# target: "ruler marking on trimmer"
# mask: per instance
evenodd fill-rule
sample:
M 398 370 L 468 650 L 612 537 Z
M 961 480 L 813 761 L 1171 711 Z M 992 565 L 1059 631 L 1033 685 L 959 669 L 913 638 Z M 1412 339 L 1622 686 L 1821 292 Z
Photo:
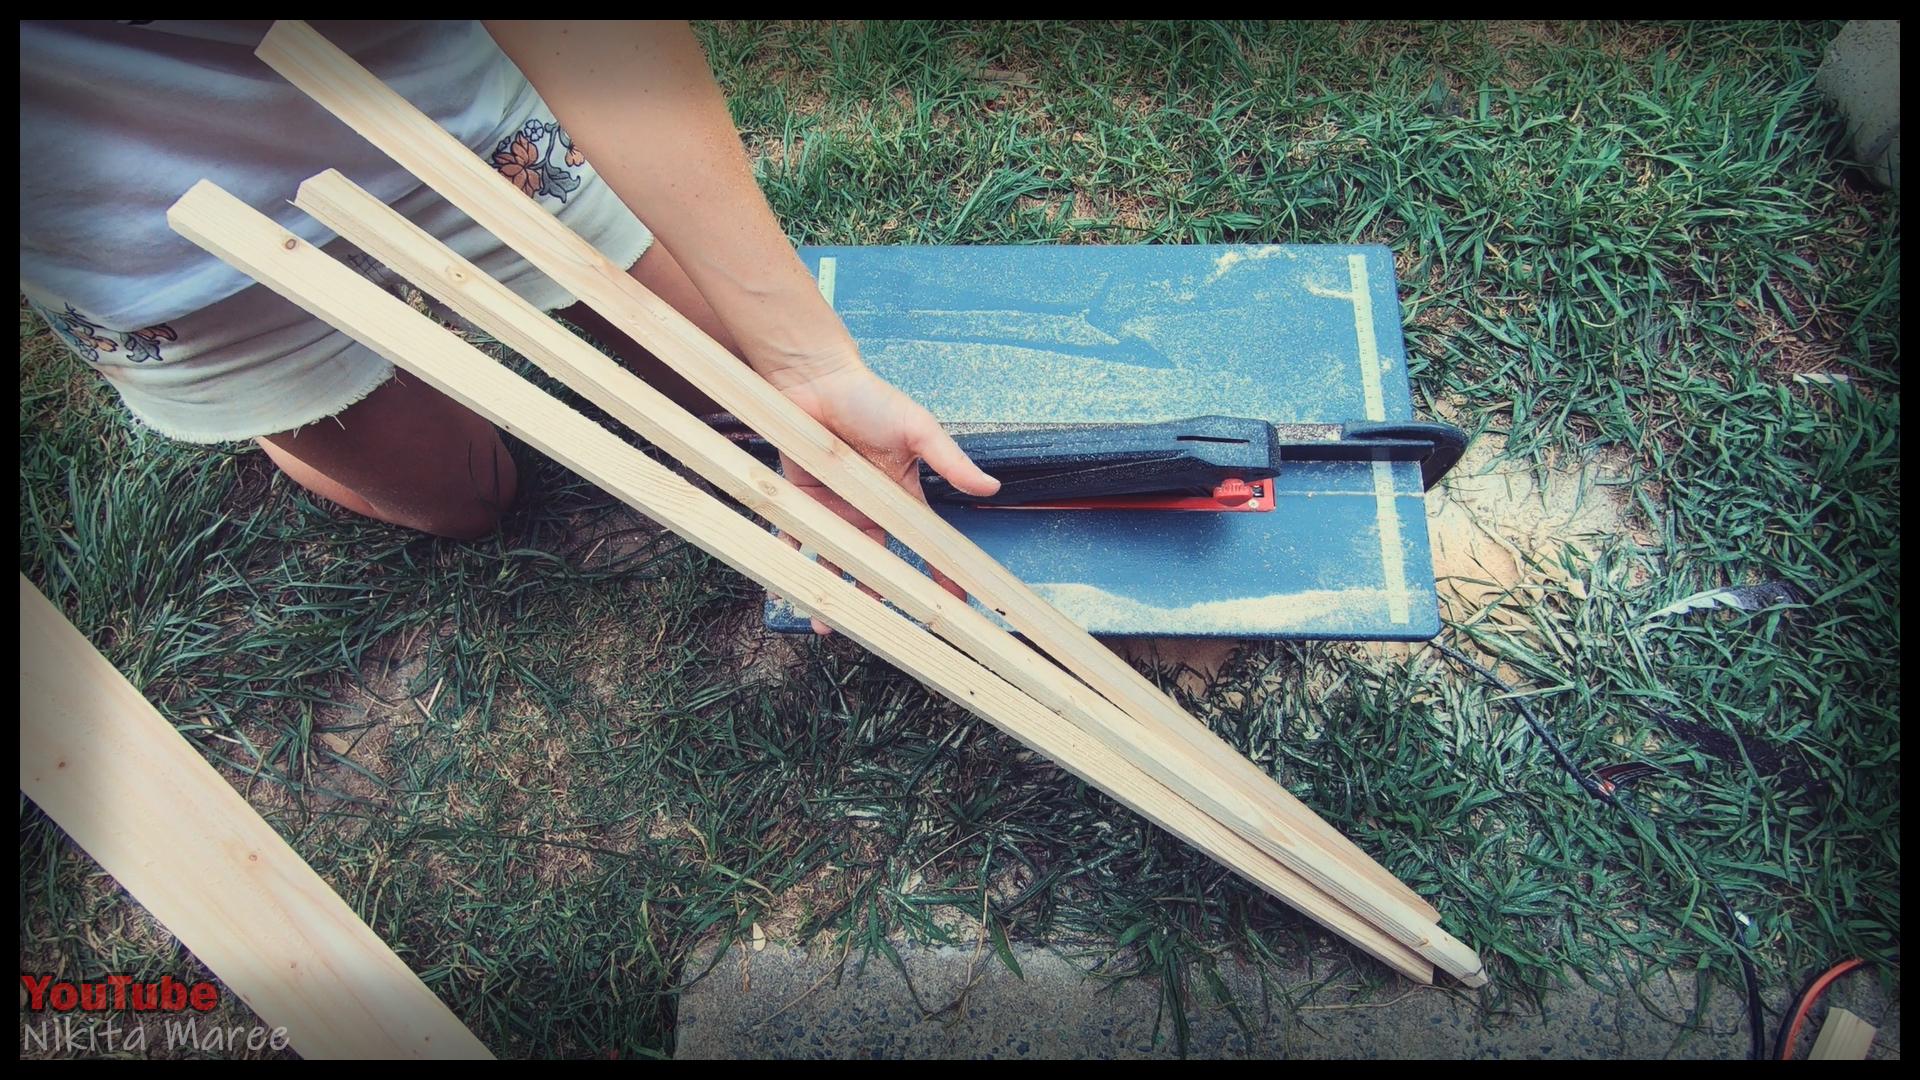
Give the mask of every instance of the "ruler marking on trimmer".
M 1372 465 L 1385 588 L 1387 592 L 1390 620 L 1398 625 L 1411 622 L 1393 463 L 1375 460 Z
M 818 280 L 818 287 L 829 307 L 834 307 L 837 276 L 837 257 L 824 256 L 819 259 Z
M 1350 300 L 1353 306 L 1355 327 L 1362 375 L 1367 420 L 1378 422 L 1386 420 L 1381 380 L 1381 364 L 1377 343 L 1371 301 L 1371 291 L 1365 256 L 1360 253 L 1347 256 L 1350 275 Z
M 1372 466 L 1384 586 L 1387 592 L 1390 621 L 1397 624 L 1410 623 L 1410 613 L 1393 466 L 1391 462 L 1375 461 Z M 1364 254 L 1350 254 L 1348 258 L 1350 289 L 1348 297 L 1352 305 L 1367 419 L 1377 422 L 1385 420 L 1380 360 L 1372 311 L 1370 281 Z

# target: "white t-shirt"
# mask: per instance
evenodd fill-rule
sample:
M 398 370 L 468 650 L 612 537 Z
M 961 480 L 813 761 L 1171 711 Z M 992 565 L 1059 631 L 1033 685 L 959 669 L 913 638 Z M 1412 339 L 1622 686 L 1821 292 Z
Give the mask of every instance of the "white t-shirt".
M 252 280 L 171 231 L 164 211 L 195 182 L 207 177 L 302 238 L 323 245 L 333 234 L 288 203 L 302 179 L 332 166 L 390 205 L 420 187 L 419 181 L 252 55 L 270 22 L 23 22 L 20 27 L 21 105 L 21 290 L 37 302 L 73 305 L 104 327 L 127 331 L 177 319 L 240 292 Z M 533 91 L 478 21 L 450 22 L 316 23 L 316 29 L 460 140 L 477 150 Z

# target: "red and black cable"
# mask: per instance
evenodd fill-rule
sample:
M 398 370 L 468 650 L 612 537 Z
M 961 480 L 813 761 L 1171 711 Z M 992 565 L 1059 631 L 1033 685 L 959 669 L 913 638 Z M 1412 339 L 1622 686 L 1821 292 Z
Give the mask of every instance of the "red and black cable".
M 1838 978 L 1866 964 L 1862 958 L 1851 958 L 1830 968 L 1812 980 L 1795 999 L 1782 1023 L 1774 1048 L 1773 1058 L 1777 1060 L 1789 1060 L 1794 1051 L 1802 1028 L 1811 1009 Z

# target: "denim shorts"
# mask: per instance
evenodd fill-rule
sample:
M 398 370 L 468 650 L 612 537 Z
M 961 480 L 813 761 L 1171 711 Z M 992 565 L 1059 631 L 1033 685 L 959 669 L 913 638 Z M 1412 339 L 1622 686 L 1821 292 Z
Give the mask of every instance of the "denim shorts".
M 60 300 L 28 299 L 68 346 L 115 387 L 132 416 L 160 433 L 186 442 L 211 443 L 250 439 L 285 432 L 338 413 L 370 393 L 393 375 L 393 364 L 265 287 L 255 284 L 226 299 L 164 324 L 129 330 L 108 329 Z M 621 267 L 632 267 L 652 244 L 652 233 L 599 178 L 537 99 L 532 95 L 529 109 L 507 119 L 482 151 L 501 174 Z M 551 311 L 571 305 L 575 298 L 429 188 L 423 186 L 394 204 L 395 209 L 536 306 Z M 341 238 L 323 248 L 398 296 L 407 293 L 401 278 Z

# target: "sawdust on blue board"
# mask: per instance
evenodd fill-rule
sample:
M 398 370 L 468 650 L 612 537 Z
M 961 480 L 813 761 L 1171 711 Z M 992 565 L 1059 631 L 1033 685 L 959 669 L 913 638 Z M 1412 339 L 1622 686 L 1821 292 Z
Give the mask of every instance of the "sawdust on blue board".
M 1216 634 L 1325 631 L 1334 633 L 1349 629 L 1355 621 L 1376 617 L 1388 608 L 1388 590 L 1376 588 L 1317 590 L 1200 602 L 1176 608 L 1153 605 L 1080 583 L 1032 583 L 1032 588 L 1067 616 L 1096 631 L 1117 627 L 1180 626 L 1184 632 Z
M 946 421 L 1066 423 L 1144 422 L 1211 413 L 1252 416 L 1283 422 L 1340 422 L 1365 418 L 1353 345 L 1354 322 L 1345 249 L 1323 251 L 1276 246 L 1196 251 L 1190 272 L 1137 280 L 1107 269 L 1024 275 L 1017 281 L 983 281 L 960 267 L 916 262 L 908 273 L 868 254 L 839 263 L 837 305 L 871 367 Z M 1390 340 L 1380 358 L 1390 368 L 1396 360 Z
M 1356 587 L 1311 589 L 1223 599 L 1200 599 L 1182 606 L 1161 606 L 1078 582 L 1029 582 L 1031 588 L 1066 615 L 1093 633 L 1127 635 L 1155 632 L 1176 625 L 1182 634 L 1263 636 L 1275 633 L 1308 634 L 1345 632 L 1356 623 L 1379 622 L 1390 609 L 1390 590 L 1379 586 L 1377 581 Z M 1292 546 L 1270 554 L 1280 560 L 1325 559 L 1336 565 L 1377 566 L 1377 523 L 1346 538 L 1354 551 L 1343 559 L 1334 551 L 1301 552 Z M 771 596 L 768 616 L 780 623 L 800 618 L 789 601 Z M 1240 567 L 1244 577 L 1280 579 L 1282 568 L 1268 563 Z M 1011 629 L 1004 619 L 976 602 L 974 607 L 1003 628 Z M 1068 523 L 1063 517 L 1044 523 L 1049 532 L 1059 534 Z M 910 552 L 889 540 L 895 552 L 911 559 Z M 1055 539 L 1054 548 L 1066 541 Z
M 1266 245 L 1262 246 L 1229 249 L 1215 259 L 1213 272 L 1207 280 L 1210 283 L 1224 277 L 1240 264 L 1253 261 L 1260 261 L 1277 257 L 1296 259 L 1300 257 L 1298 250 L 1282 245 Z
M 1079 583 L 1031 583 L 1031 587 L 1049 603 L 1093 633 L 1137 633 L 1153 627 L 1179 626 L 1183 634 L 1234 634 L 1265 635 L 1276 631 L 1302 633 L 1346 631 L 1358 620 L 1378 620 L 1388 608 L 1389 591 L 1377 588 L 1317 590 L 1200 602 L 1177 608 L 1160 607 Z M 799 617 L 789 602 L 772 596 L 770 614 L 787 619 Z M 1004 627 L 1007 623 L 989 611 L 984 613 Z

